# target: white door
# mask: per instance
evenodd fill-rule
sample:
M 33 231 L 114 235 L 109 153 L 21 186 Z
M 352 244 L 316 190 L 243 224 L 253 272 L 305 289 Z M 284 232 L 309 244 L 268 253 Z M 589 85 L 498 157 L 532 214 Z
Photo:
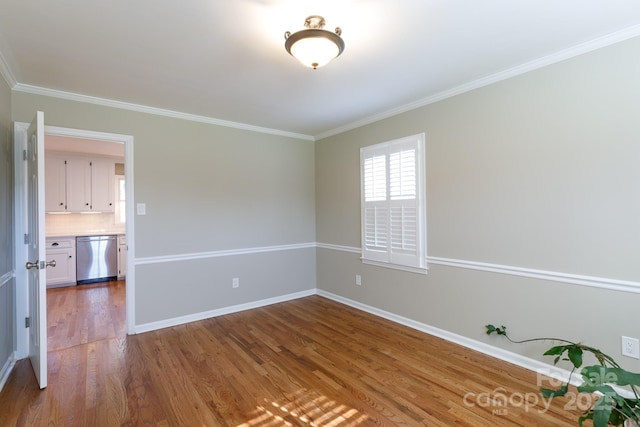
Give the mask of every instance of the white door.
M 47 264 L 55 266 L 55 261 L 46 262 L 45 249 L 44 206 L 44 116 L 43 112 L 38 111 L 36 117 L 29 127 L 27 136 L 28 140 L 26 160 L 26 165 L 28 181 L 27 192 L 27 227 L 28 261 L 25 266 L 28 270 L 29 304 L 29 357 L 40 388 L 45 388 L 47 384 L 47 346 L 46 323 L 46 274 L 45 269 Z

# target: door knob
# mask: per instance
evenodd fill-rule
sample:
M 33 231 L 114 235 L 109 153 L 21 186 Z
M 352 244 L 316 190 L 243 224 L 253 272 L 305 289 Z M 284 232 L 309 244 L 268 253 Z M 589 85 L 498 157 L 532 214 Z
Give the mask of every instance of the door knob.
M 38 269 L 39 267 L 39 261 L 34 261 L 36 262 L 27 262 L 25 266 L 26 268 L 27 269 L 31 269 L 33 268 Z
M 45 263 L 45 267 L 56 267 L 56 260 L 51 260 L 53 261 L 47 262 Z

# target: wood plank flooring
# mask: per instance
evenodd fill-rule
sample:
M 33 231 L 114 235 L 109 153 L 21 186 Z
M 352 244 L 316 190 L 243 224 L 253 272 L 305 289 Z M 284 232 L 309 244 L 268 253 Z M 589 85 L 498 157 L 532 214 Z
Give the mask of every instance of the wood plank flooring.
M 570 401 L 557 398 L 546 411 L 536 385 L 536 374 L 481 354 L 317 296 L 133 336 L 124 335 L 124 282 L 49 290 L 49 386 L 40 392 L 27 359 L 19 361 L 0 395 L 0 426 L 278 426 L 283 425 L 306 426 L 420 426 L 575 426 L 580 412 L 563 409 Z M 490 398 L 507 397 L 506 406 Z

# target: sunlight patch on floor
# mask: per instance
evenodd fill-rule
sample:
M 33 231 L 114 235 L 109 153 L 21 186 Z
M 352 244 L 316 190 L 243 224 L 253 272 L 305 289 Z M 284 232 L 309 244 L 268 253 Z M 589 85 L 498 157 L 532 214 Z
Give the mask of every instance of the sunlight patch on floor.
M 251 419 L 236 427 L 243 427 L 258 426 L 263 427 L 284 425 L 289 426 L 304 424 L 311 426 L 356 426 L 366 421 L 368 417 L 355 409 L 334 401 L 314 391 L 301 390 L 279 402 L 266 400 L 265 404 L 257 407 Z

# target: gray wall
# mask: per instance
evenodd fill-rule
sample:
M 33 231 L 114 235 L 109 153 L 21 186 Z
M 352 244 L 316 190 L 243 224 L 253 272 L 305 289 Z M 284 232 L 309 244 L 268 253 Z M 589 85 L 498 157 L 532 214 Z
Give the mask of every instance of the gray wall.
M 9 87 L 4 79 L 0 76 L 0 278 L 5 277 L 5 280 L 0 279 L 0 371 L 14 351 L 14 291 L 15 281 L 13 277 L 13 172 L 13 151 L 11 109 L 11 93 Z
M 636 38 L 347 132 L 316 143 L 316 229 L 318 242 L 360 248 L 359 147 L 422 132 L 426 133 L 428 256 L 579 275 L 640 282 L 640 125 L 640 86 L 637 79 L 640 74 L 640 38 Z M 609 352 L 625 365 L 640 370 L 640 361 L 621 357 L 620 335 L 640 337 L 639 315 L 640 294 L 432 264 L 427 276 L 363 265 L 357 254 L 331 249 L 317 249 L 317 288 L 476 340 L 483 341 L 545 361 L 540 355 L 547 346 L 513 346 L 484 334 L 483 324 L 507 324 L 516 338 L 551 335 L 586 342 Z M 363 286 L 355 287 L 353 275 L 362 274 Z
M 44 111 L 46 125 L 134 135 L 134 203 L 146 202 L 146 216 L 135 216 L 135 259 L 146 264 L 134 266 L 136 281 L 136 324 L 140 325 L 279 296 L 315 288 L 315 248 L 309 248 L 263 253 L 252 253 L 230 257 L 188 259 L 204 253 L 315 242 L 314 147 L 313 142 L 196 122 L 18 92 L 14 92 L 12 109 L 15 121 L 30 122 L 36 110 Z M 232 277 L 240 277 L 240 288 L 231 291 Z M 156 257 L 170 257 L 158 264 Z

